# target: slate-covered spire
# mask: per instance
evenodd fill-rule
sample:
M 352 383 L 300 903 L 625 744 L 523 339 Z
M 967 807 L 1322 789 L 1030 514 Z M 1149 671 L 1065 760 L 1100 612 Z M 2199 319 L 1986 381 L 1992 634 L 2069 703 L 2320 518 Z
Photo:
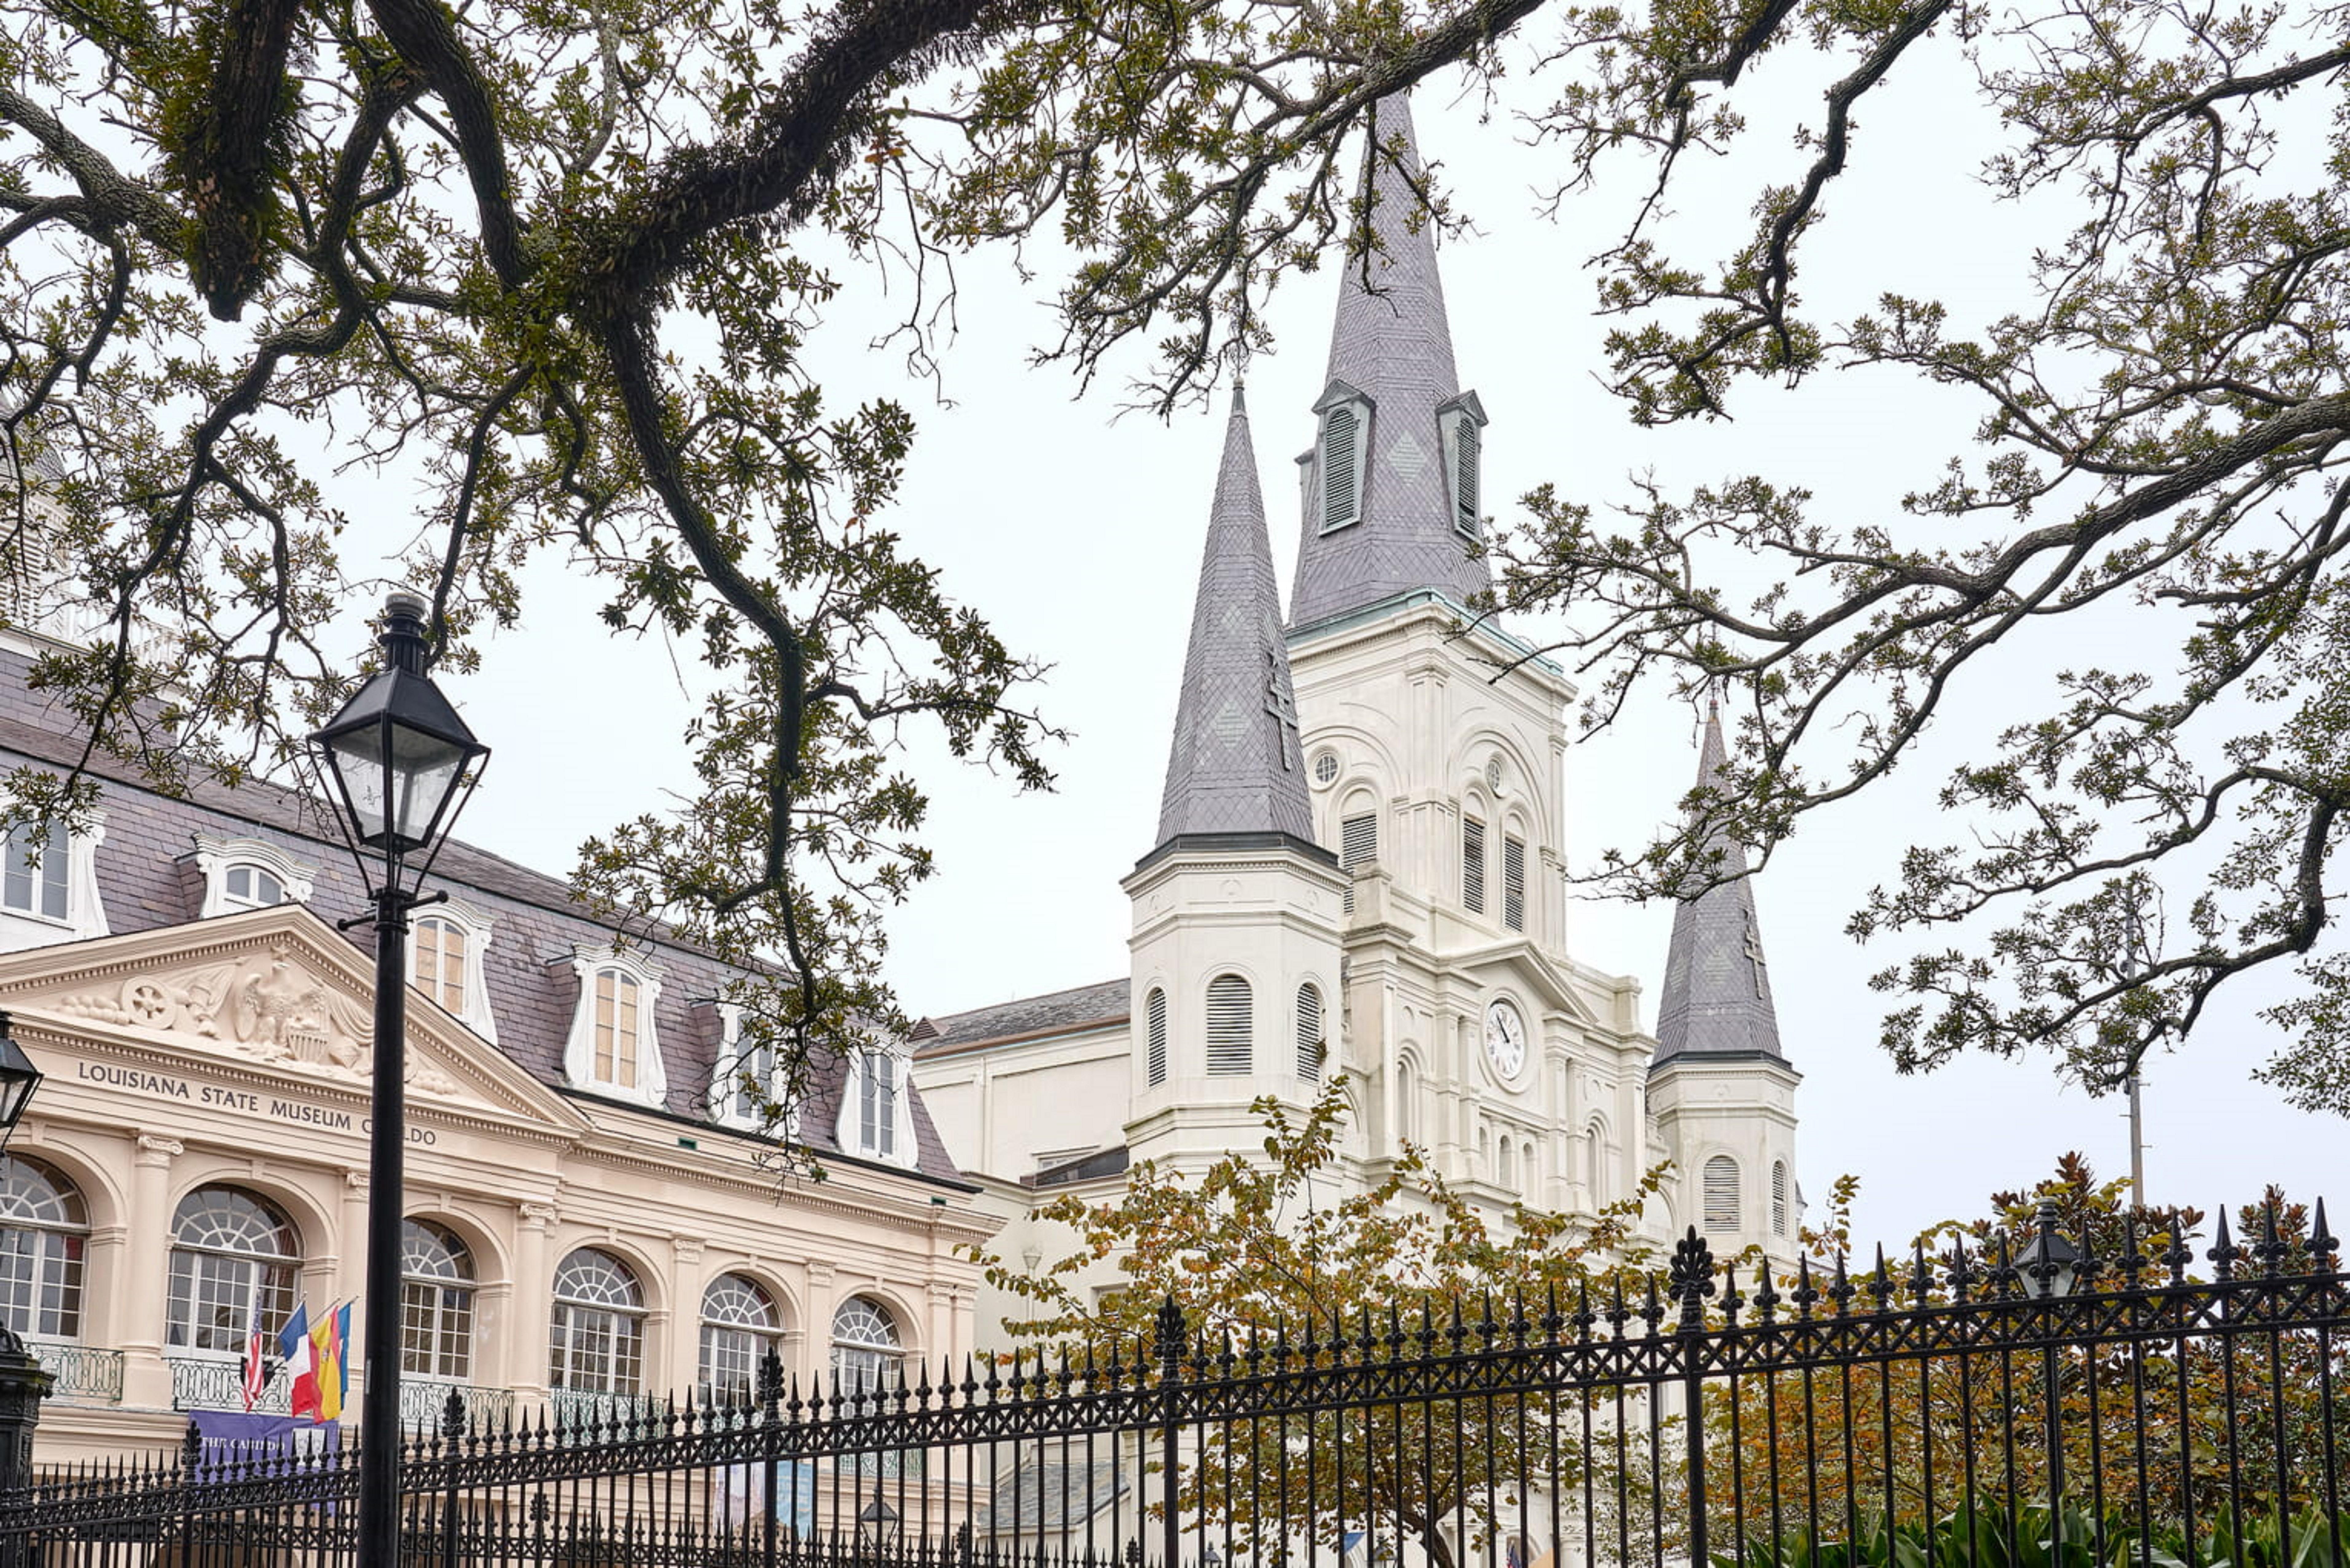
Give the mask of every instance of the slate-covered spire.
M 1435 228 L 1419 212 L 1423 174 L 1407 94 L 1380 99 L 1371 124 L 1361 185 L 1377 240 L 1366 257 L 1348 257 L 1344 265 L 1324 394 L 1315 409 L 1322 426 L 1307 471 L 1308 494 L 1292 607 L 1293 624 L 1302 626 L 1409 590 L 1433 587 L 1461 602 L 1490 584 L 1488 566 L 1467 554 L 1471 541 L 1456 525 L 1459 453 L 1443 437 L 1444 412 L 1465 409 L 1477 427 L 1484 422 L 1473 393 L 1461 398 L 1435 248 Z M 1351 396 L 1369 406 L 1363 442 L 1358 521 L 1326 528 L 1327 493 L 1319 463 L 1329 453 L 1328 410 Z M 1401 163 L 1389 152 L 1400 140 Z
M 1763 951 L 1742 846 L 1722 838 L 1722 875 L 1734 877 L 1677 908 L 1660 1001 L 1655 1066 L 1679 1059 L 1764 1056 L 1783 1061 Z M 1711 781 L 1724 765 L 1726 755 L 1718 713 L 1708 709 L 1698 781 Z
M 1282 835 L 1312 845 L 1312 820 L 1300 751 L 1290 667 L 1281 631 L 1279 598 L 1243 396 L 1235 389 L 1207 535 L 1162 804 L 1159 839 L 1161 847 L 1184 837 Z

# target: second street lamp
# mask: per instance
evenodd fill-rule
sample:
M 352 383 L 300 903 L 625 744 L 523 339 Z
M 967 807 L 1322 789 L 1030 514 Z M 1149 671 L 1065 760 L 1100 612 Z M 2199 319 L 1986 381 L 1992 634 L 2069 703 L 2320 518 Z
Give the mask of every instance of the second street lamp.
M 410 912 L 421 902 L 421 886 L 488 753 L 425 673 L 429 659 L 422 599 L 397 592 L 387 602 L 381 634 L 382 666 L 310 742 L 329 803 L 368 886 L 376 945 L 369 1179 L 364 1307 L 358 1533 L 359 1568 L 391 1568 L 399 1560 L 399 1497 L 400 1346 L 399 1297 L 404 1211 L 406 955 Z

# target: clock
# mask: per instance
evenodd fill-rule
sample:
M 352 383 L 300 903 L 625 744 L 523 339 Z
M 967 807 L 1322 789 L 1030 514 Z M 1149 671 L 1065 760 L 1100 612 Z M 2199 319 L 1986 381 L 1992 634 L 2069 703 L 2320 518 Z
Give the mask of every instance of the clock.
M 1489 1061 L 1498 1075 L 1506 1080 L 1514 1078 L 1523 1067 L 1526 1057 L 1526 1033 L 1523 1022 L 1515 1007 L 1506 1000 L 1496 1000 L 1487 1007 L 1485 1017 L 1485 1049 Z

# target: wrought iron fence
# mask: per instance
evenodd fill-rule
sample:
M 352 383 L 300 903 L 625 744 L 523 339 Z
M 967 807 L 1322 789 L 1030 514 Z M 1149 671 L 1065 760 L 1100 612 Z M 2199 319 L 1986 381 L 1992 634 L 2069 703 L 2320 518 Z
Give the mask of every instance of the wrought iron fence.
M 2345 1278 L 2321 1209 L 2301 1236 L 2272 1213 L 2250 1247 L 2220 1237 L 2199 1282 L 2177 1235 L 2118 1226 L 2100 1258 L 2040 1244 L 2021 1261 L 1953 1251 L 1775 1280 L 1717 1262 L 1692 1232 L 1659 1276 L 1409 1317 L 1367 1314 L 1208 1334 L 1168 1303 L 1151 1339 L 915 1374 L 905 1386 L 836 1399 L 784 1389 L 771 1362 L 757 1401 L 598 1411 L 521 1423 L 469 1417 L 460 1400 L 405 1448 L 403 1552 L 420 1564 L 712 1564 L 722 1568 L 2345 1568 L 2341 1503 L 2350 1438 L 2338 1429 Z M 0 1563 L 338 1565 L 352 1556 L 357 1471 L 352 1450 L 207 1452 L 194 1438 L 177 1455 L 50 1475 L 0 1507 Z

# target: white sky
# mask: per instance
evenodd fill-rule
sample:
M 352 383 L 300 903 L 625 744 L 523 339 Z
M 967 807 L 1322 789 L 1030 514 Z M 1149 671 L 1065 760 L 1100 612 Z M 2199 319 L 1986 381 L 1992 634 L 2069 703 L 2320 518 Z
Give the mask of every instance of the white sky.
M 833 407 L 874 395 L 904 398 L 922 426 L 894 525 L 1014 647 L 1055 665 L 1035 701 L 1074 732 L 1055 794 L 1018 797 L 1007 783 L 919 746 L 940 871 L 896 917 L 891 973 L 910 1012 L 944 1012 L 1124 974 L 1129 913 L 1118 879 L 1152 845 L 1168 738 L 1223 419 L 1223 397 L 1170 423 L 1115 415 L 1122 362 L 1082 401 L 1065 370 L 1027 369 L 1026 350 L 1054 337 L 1047 275 L 1024 288 L 999 257 L 964 258 L 961 337 L 945 358 L 951 409 L 902 384 L 895 355 L 865 351 L 868 326 L 844 316 L 817 345 Z M 1431 83 L 1418 98 L 1420 140 L 1482 231 L 1440 249 L 1461 378 L 1488 410 L 1486 496 L 1498 512 L 1545 478 L 1592 499 L 1627 495 L 1626 475 L 1650 470 L 1670 488 L 1760 467 L 1814 488 L 1824 519 L 1903 524 L 1894 504 L 1966 445 L 1975 414 L 1966 400 L 1888 372 L 1825 376 L 1794 396 L 1748 389 L 1737 423 L 1641 432 L 1596 383 L 1603 334 L 1584 259 L 1611 238 L 1646 171 L 1626 161 L 1617 185 L 1569 202 L 1555 225 L 1532 215 L 1557 166 Z M 1898 1077 L 1875 1043 L 1880 1002 L 1862 981 L 1905 948 L 1856 949 L 1840 930 L 1870 886 L 1892 880 L 1901 846 L 1964 832 L 1932 813 L 1933 791 L 1970 739 L 2021 715 L 2048 671 L 2133 627 L 2109 619 L 1985 667 L 1922 756 L 1859 804 L 1813 821 L 1756 884 L 1786 1051 L 1804 1075 L 1799 1175 L 1815 1203 L 1841 1172 L 1864 1178 L 1857 1234 L 1898 1242 L 1932 1220 L 1981 1213 L 1986 1193 L 2046 1174 L 2061 1150 L 2081 1148 L 2106 1175 L 2127 1169 L 2122 1103 L 2059 1087 L 2048 1060 L 1963 1063 L 1921 1079 Z M 581 839 L 689 783 L 679 732 L 689 707 L 663 648 L 609 639 L 591 618 L 595 596 L 547 570 L 522 632 L 492 643 L 484 675 L 452 684 L 497 758 L 463 826 L 475 842 L 553 871 L 567 870 Z M 1960 82 L 1919 72 L 1870 118 L 1802 285 L 1826 314 L 1849 317 L 1887 287 L 1948 299 L 1959 327 L 2025 304 L 2023 257 L 2057 233 L 1991 206 L 1970 182 L 1988 130 Z M 2146 1095 L 2150 1199 L 2207 1207 L 2251 1199 L 2268 1179 L 2314 1196 L 2341 1125 L 2293 1114 L 2247 1075 L 2273 1047 L 2244 987 L 2181 1055 L 2153 1064 Z M 1569 858 L 1587 867 L 1604 846 L 1638 843 L 1693 780 L 1693 717 L 1656 693 L 1608 736 L 1568 753 Z M 1293 455 L 1310 441 L 1336 281 L 1331 272 L 1291 282 L 1272 306 L 1282 346 L 1250 370 L 1249 401 L 1284 592 L 1297 547 Z M 1643 977 L 1651 1027 L 1670 910 L 1588 902 L 1572 913 L 1569 946 L 1578 960 Z M 1722 234 L 1710 210 L 1742 219 L 1753 197 L 1739 158 L 1690 168 L 1672 234 Z M 1761 128 L 1752 151 L 1784 158 L 1784 131 Z

